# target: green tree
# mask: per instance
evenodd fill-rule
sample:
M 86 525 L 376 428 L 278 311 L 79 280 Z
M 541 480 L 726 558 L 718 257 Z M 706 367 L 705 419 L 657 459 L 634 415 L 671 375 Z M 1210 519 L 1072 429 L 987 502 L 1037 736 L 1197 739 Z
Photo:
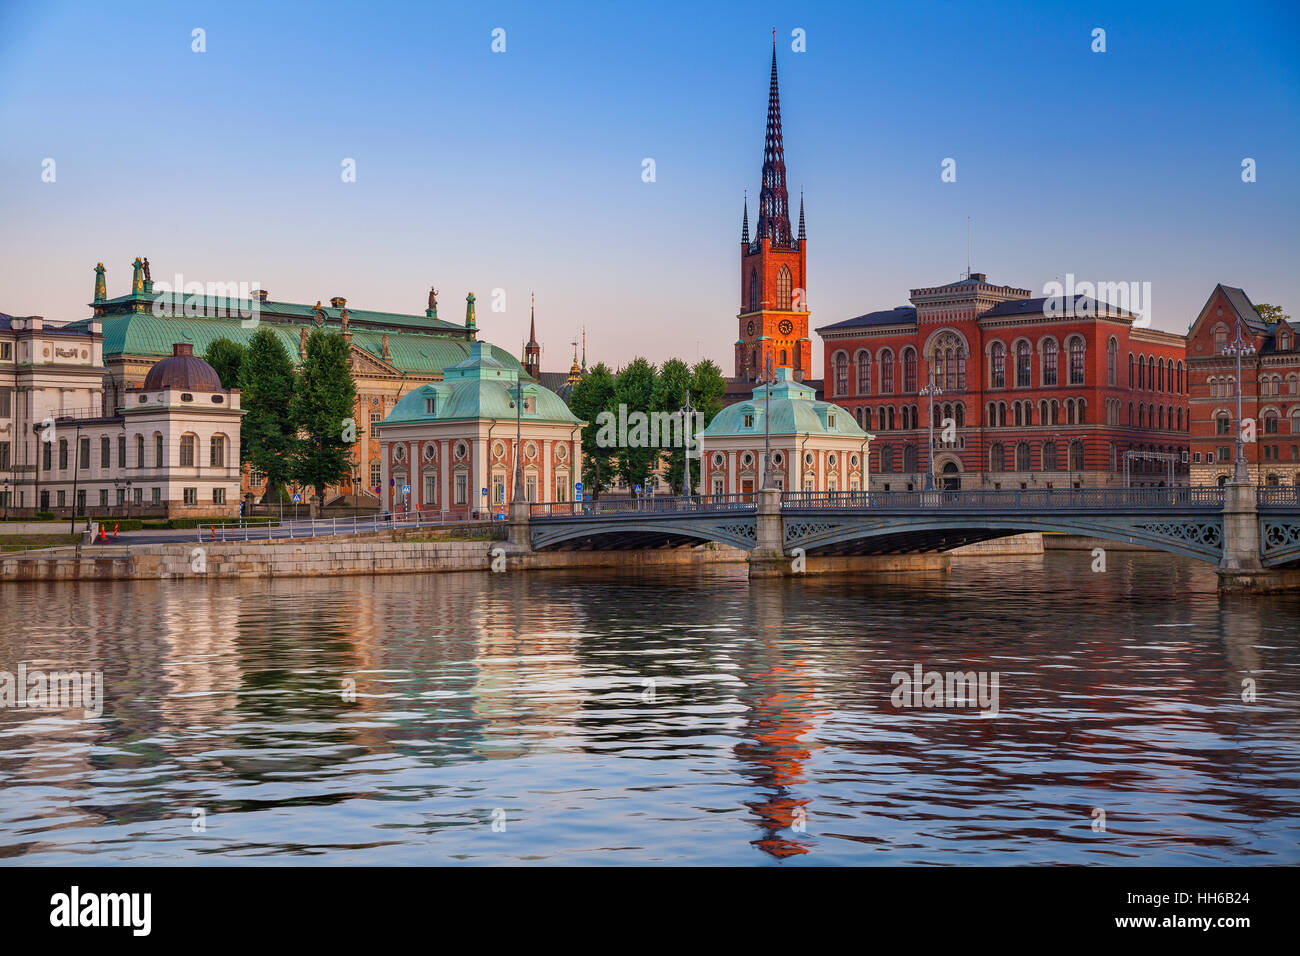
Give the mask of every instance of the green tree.
M 677 417 L 685 404 L 692 377 L 690 368 L 681 359 L 672 359 L 664 363 L 655 380 L 652 402 L 653 411 Z M 660 439 L 663 459 L 666 465 L 666 478 L 675 493 L 681 493 L 684 482 L 685 445 L 680 443 L 685 437 L 685 415 L 674 419 L 672 428 L 665 434 L 661 430 Z M 698 473 L 694 472 L 693 481 L 698 484 Z M 691 400 L 694 409 L 696 399 L 692 393 Z M 694 429 L 694 420 L 690 427 Z
M 599 417 L 602 412 L 616 413 L 614 398 L 614 379 L 608 367 L 598 362 L 573 388 L 570 394 L 569 405 L 574 414 L 588 423 L 582 430 L 584 498 L 588 495 L 597 499 L 602 491 L 608 488 L 615 474 L 613 459 L 617 449 L 613 447 L 603 448 L 598 445 Z
M 614 382 L 614 406 L 625 406 L 629 420 L 635 411 L 648 415 L 652 411 L 656 377 L 655 367 L 644 358 L 638 357 L 617 373 Z M 660 449 L 649 445 L 648 421 L 639 427 L 628 425 L 625 445 L 619 448 L 616 457 L 616 472 L 629 489 L 648 483 Z
M 355 409 L 356 391 L 350 368 L 350 346 L 339 333 L 317 328 L 308 337 L 305 354 L 293 398 L 291 414 L 298 427 L 298 437 L 293 446 L 292 475 L 299 483 L 314 488 L 318 506 L 323 505 L 326 486 L 339 483 L 350 474 L 352 454 L 356 439 Z
M 254 333 L 241 363 L 239 377 L 242 409 L 246 412 L 241 423 L 241 459 L 268 477 L 264 501 L 275 501 L 276 492 L 292 475 L 291 453 L 297 436 L 291 405 L 295 389 L 296 378 L 290 355 L 276 334 L 269 327 L 262 327 Z
M 1265 303 L 1255 304 L 1256 313 L 1267 323 L 1274 324 L 1280 321 L 1289 321 L 1291 317 L 1285 313 L 1282 307 Z
M 692 404 L 700 409 L 704 416 L 703 420 L 706 427 L 721 410 L 723 406 L 722 401 L 726 388 L 726 383 L 718 366 L 710 358 L 699 362 L 693 367 L 691 377 L 691 386 Z
M 211 342 L 203 354 L 203 358 L 217 373 L 223 387 L 228 389 L 238 387 L 241 364 L 246 354 L 244 346 L 224 337 L 220 337 Z

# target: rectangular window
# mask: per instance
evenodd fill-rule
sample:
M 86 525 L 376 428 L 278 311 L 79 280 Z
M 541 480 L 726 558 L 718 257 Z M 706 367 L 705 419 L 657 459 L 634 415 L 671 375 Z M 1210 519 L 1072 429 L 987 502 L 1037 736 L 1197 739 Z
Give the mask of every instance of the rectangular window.
M 48 440 L 44 440 L 43 446 L 42 463 L 43 470 L 48 471 L 52 469 L 52 441 Z
M 455 476 L 454 485 L 454 505 L 466 505 L 468 502 L 468 474 L 460 473 Z
M 492 501 L 496 504 L 501 504 L 505 502 L 505 481 L 504 476 L 494 474 L 493 479 Z
M 87 470 L 90 468 L 91 448 L 90 437 L 84 437 L 79 440 L 78 455 L 78 467 L 83 470 Z
M 382 479 L 382 472 L 381 463 L 377 462 L 372 462 L 370 468 L 370 483 L 372 488 L 379 489 Z
M 181 437 L 180 448 L 180 467 L 193 467 L 195 462 L 195 437 L 192 435 L 185 435 Z
M 427 397 L 425 400 L 425 414 L 432 416 L 436 414 L 436 396 L 432 397 Z
M 48 510 L 50 506 L 50 493 L 46 490 L 42 490 L 40 493 L 40 507 L 44 510 Z
M 126 450 L 127 446 L 126 437 L 123 435 L 118 437 L 118 465 L 119 469 L 123 469 L 127 468 Z
M 76 497 L 76 505 L 78 514 L 85 514 L 87 497 L 85 489 L 78 489 Z
M 753 427 L 754 423 L 754 416 L 751 414 L 745 414 L 743 420 L 743 426 L 747 428 Z
M 224 436 L 218 435 L 214 435 L 210 440 L 210 464 L 215 467 L 224 467 L 224 449 L 225 443 Z
M 119 487 L 116 491 L 116 504 L 120 506 L 124 505 L 126 497 L 125 489 Z
M 107 489 L 101 489 L 99 492 L 99 503 L 100 507 L 108 507 L 109 494 Z
M 197 504 L 197 488 L 189 487 L 183 488 L 183 500 L 185 504 L 190 505 Z
M 0 442 L 0 470 L 6 471 L 10 470 L 11 464 L 11 459 L 10 442 Z
M 224 505 L 226 502 L 226 489 L 223 487 L 213 489 L 213 504 Z
M 157 487 L 151 488 L 151 504 L 157 505 L 161 504 L 161 489 Z
M 60 489 L 57 493 L 57 504 L 60 509 L 66 506 L 66 492 Z
M 155 437 L 155 457 L 156 465 L 159 469 L 166 467 L 164 448 L 164 440 L 160 434 Z
M 526 500 L 530 502 L 537 502 L 537 478 L 534 476 L 528 476 L 525 482 L 525 492 Z
M 725 479 L 721 477 L 714 477 L 712 483 L 712 494 L 721 496 L 725 494 Z
M 437 507 L 437 475 L 426 475 L 424 478 L 424 485 L 423 504 L 427 507 Z
M 111 462 L 112 442 L 107 436 L 101 437 L 100 446 L 100 469 L 107 470 L 111 468 Z
M 562 475 L 555 478 L 555 496 L 554 500 L 558 502 L 567 502 L 569 499 L 569 481 L 567 476 Z
M 5 342 L 0 344 L 0 360 L 7 361 L 12 361 L 12 343 Z
M 68 444 L 66 440 L 60 440 L 59 445 L 59 470 L 65 470 L 68 468 Z
M 0 418 L 8 418 L 12 416 L 11 399 L 12 389 L 9 387 L 4 387 L 0 389 Z
M 142 504 L 143 496 L 143 489 L 138 487 L 133 489 L 133 503 L 138 506 Z

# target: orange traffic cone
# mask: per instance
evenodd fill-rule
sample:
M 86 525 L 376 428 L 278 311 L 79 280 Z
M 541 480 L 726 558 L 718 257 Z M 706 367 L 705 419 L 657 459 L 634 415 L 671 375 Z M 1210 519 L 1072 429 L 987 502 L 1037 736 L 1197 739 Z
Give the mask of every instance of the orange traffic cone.
M 106 530 L 105 526 L 101 525 L 99 539 L 101 542 L 105 542 L 107 540 L 106 535 Z

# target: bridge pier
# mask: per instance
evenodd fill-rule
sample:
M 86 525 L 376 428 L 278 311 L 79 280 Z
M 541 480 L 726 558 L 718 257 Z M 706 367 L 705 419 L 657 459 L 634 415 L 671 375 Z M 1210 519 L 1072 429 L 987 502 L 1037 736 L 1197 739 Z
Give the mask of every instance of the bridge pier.
M 1223 512 L 1223 557 L 1216 571 L 1219 578 L 1219 590 L 1223 592 L 1263 592 L 1300 588 L 1300 571 L 1268 569 L 1262 565 L 1259 515 L 1256 484 L 1249 482 L 1231 482 L 1226 484 Z
M 775 489 L 764 489 L 757 492 L 756 529 L 756 546 L 748 555 L 748 576 L 752 579 L 757 578 L 790 576 L 794 573 L 791 562 L 784 553 L 783 541 L 784 532 L 781 508 L 781 493 Z
M 532 551 L 531 536 L 531 507 L 527 501 L 517 500 L 510 504 L 507 532 L 507 550 L 516 553 L 527 553 Z

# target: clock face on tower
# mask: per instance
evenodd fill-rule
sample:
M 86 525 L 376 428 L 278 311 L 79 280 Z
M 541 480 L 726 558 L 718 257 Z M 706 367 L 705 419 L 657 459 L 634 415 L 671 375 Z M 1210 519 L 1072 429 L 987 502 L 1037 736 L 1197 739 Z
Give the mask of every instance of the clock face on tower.
M 780 321 L 778 328 L 781 335 L 787 335 L 791 334 L 793 330 L 793 326 L 791 321 L 787 319 L 784 319 Z
M 747 334 L 753 336 L 755 329 L 755 325 L 752 320 L 748 322 L 747 329 Z

